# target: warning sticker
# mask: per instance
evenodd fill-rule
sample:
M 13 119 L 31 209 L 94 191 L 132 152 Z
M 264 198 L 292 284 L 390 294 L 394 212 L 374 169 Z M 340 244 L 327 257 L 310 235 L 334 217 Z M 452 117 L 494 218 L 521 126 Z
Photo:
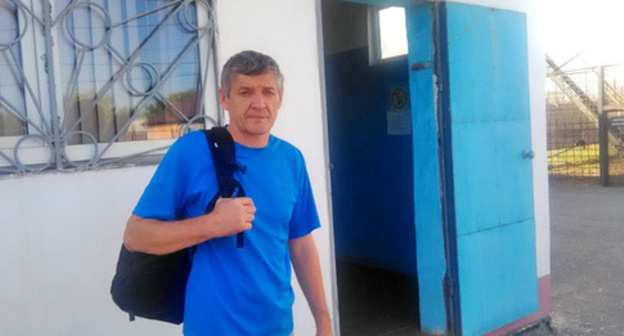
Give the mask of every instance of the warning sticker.
M 404 109 L 408 104 L 408 96 L 407 91 L 405 88 L 401 87 L 396 87 L 391 90 L 390 99 L 392 109 L 399 110 Z

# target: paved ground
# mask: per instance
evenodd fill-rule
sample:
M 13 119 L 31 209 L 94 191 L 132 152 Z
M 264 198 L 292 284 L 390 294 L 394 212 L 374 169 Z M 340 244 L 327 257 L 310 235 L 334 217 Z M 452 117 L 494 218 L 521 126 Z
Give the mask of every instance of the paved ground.
M 551 225 L 553 310 L 551 314 L 551 323 L 556 335 L 574 336 L 579 335 L 612 336 L 624 335 L 624 187 L 602 187 L 594 184 L 556 180 L 551 180 L 550 192 Z

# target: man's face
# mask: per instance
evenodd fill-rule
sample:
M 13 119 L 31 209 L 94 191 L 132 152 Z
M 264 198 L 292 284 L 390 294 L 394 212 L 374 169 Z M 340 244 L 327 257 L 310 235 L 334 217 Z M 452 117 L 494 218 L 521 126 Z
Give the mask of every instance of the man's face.
M 268 136 L 277 116 L 278 109 L 281 107 L 282 97 L 279 91 L 275 77 L 271 72 L 250 76 L 240 74 L 236 74 L 229 94 L 220 90 L 219 95 L 222 106 L 229 112 L 230 118 L 230 122 L 229 127 L 235 132 L 244 137 Z

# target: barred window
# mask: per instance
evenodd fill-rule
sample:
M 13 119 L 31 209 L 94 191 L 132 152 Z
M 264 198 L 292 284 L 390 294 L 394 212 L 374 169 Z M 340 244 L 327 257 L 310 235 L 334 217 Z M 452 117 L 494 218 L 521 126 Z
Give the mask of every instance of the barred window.
M 17 136 L 26 134 L 26 123 L 19 117 L 11 113 L 11 108 L 18 110 L 25 110 L 25 105 L 24 95 L 19 84 L 19 75 L 12 70 L 21 67 L 21 62 L 22 56 L 21 49 L 18 43 L 20 32 L 16 8 L 12 8 L 5 3 L 0 4 L 0 51 L 3 55 L 0 59 L 0 100 L 0 136 Z
M 214 53 L 214 17 L 212 1 L 189 1 L 143 0 L 133 1 L 111 0 L 88 1 L 48 0 L 32 1 L 30 7 L 22 1 L 0 0 L 0 173 L 23 173 L 48 169 L 86 169 L 107 164 L 143 160 L 149 155 L 160 154 L 178 137 L 192 129 L 199 129 L 220 123 L 217 101 Z

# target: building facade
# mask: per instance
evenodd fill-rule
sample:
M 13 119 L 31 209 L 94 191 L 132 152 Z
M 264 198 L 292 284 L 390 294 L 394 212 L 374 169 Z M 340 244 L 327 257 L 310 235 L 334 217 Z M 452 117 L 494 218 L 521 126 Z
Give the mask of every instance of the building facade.
M 500 334 L 546 317 L 550 309 L 550 261 L 543 53 L 538 39 L 535 3 L 527 0 L 505 2 L 480 0 L 449 2 L 388 1 L 144 1 L 105 1 L 5 1 L 0 22 L 0 174 L 0 255 L 7 271 L 0 279 L 0 335 L 167 335 L 180 333 L 179 327 L 143 320 L 132 322 L 110 300 L 109 289 L 126 221 L 166 147 L 184 132 L 227 122 L 216 102 L 216 72 L 231 54 L 251 48 L 274 56 L 286 77 L 284 102 L 273 133 L 299 146 L 305 156 L 323 228 L 314 233 L 319 249 L 327 298 L 337 335 L 346 304 L 343 293 L 355 286 L 342 270 L 365 267 L 388 272 L 409 290 L 396 298 L 409 310 L 422 331 L 437 334 L 475 335 Z M 373 52 L 379 9 L 392 5 L 404 8 L 407 48 L 384 60 Z M 314 321 L 294 278 L 297 299 L 294 307 L 295 335 L 313 335 Z M 466 125 L 490 125 L 481 129 L 465 129 Z

